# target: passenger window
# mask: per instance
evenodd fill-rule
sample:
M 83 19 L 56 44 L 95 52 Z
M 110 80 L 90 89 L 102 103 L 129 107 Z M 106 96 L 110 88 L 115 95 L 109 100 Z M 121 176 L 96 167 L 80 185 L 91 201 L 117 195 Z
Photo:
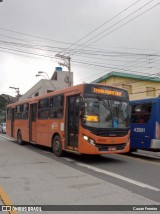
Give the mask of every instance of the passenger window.
M 11 120 L 11 108 L 7 108 L 7 120 Z
M 59 95 L 57 96 L 51 97 L 50 100 L 50 105 L 49 114 L 50 118 L 62 118 L 63 116 L 64 101 L 64 97 L 63 95 Z
M 38 118 L 43 119 L 44 119 L 48 118 L 48 115 L 49 111 L 48 113 L 49 109 L 49 99 L 47 98 L 40 100 L 38 106 Z
M 150 118 L 151 115 L 152 105 L 151 103 L 146 104 L 146 103 L 144 104 L 140 104 L 132 105 L 131 108 L 132 111 L 131 116 L 131 123 L 138 123 L 143 124 L 148 122 Z
M 22 115 L 22 119 L 25 119 L 23 120 L 27 119 L 28 119 L 28 117 L 29 105 L 27 102 L 25 105 L 24 103 L 21 107 Z
M 19 106 L 16 106 L 15 111 L 15 119 L 22 119 L 22 112 L 21 105 L 17 105 Z

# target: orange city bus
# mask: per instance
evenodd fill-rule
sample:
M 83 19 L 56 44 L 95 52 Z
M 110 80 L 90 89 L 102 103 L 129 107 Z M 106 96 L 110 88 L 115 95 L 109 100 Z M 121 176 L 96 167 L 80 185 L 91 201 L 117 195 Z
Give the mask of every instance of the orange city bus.
M 81 84 L 79 85 L 56 91 L 43 95 L 13 103 L 7 106 L 7 117 L 6 121 L 7 133 L 10 137 L 16 138 L 19 144 L 23 144 L 24 141 L 45 146 L 50 147 L 56 156 L 61 156 L 64 151 L 77 153 L 78 154 L 92 154 L 97 155 L 101 154 L 122 153 L 129 151 L 130 144 L 129 137 L 130 139 L 129 122 L 129 100 L 128 93 L 126 90 L 106 85 L 98 84 Z

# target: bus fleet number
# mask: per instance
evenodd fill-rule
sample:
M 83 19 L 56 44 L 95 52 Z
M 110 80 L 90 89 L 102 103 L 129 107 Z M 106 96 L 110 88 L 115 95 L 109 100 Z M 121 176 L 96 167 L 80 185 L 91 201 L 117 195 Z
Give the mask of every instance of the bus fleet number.
M 134 132 L 145 132 L 145 128 L 134 128 Z

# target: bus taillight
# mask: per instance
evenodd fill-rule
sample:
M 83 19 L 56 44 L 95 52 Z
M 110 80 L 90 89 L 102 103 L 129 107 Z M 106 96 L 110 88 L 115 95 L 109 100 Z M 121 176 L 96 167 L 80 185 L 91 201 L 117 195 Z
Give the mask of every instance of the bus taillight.
M 156 123 L 155 136 L 156 139 L 160 139 L 160 125 L 157 121 Z

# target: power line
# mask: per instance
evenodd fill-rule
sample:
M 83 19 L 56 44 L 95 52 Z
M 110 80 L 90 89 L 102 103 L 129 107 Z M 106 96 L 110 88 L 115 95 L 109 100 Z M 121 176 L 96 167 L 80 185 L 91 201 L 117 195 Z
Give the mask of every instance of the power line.
M 18 34 L 31 37 L 33 38 L 37 38 L 43 40 L 50 41 L 58 43 L 68 44 L 68 43 L 56 40 L 50 39 L 43 37 L 33 35 L 29 34 L 16 31 L 4 28 L 0 27 L 1 30 L 14 33 L 17 34 Z
M 33 53 L 29 52 L 23 51 L 13 49 L 9 48 L 11 49 L 8 48 L 0 47 L 1 48 L 13 51 L 16 51 L 24 53 L 36 55 L 40 56 L 47 57 L 51 58 L 51 56 L 46 55 L 42 54 L 38 54 L 31 52 Z M 108 66 L 99 65 L 85 62 L 73 61 L 78 63 L 85 64 L 95 66 L 108 68 L 113 69 L 115 69 L 119 70 L 119 69 L 123 70 L 125 69 L 120 68 L 106 67 Z M 122 82 L 125 83 L 127 82 Z M 127 69 L 126 71 L 128 71 Z M 152 73 L 151 75 L 153 75 Z
M 32 50 L 30 49 L 36 50 L 47 51 L 51 52 L 55 51 L 54 48 L 59 48 L 57 47 L 50 47 L 54 49 L 53 50 L 49 49 L 47 49 L 48 45 L 47 47 L 43 46 L 42 47 L 44 48 L 39 47 L 39 45 L 34 45 L 34 46 L 29 44 L 10 42 L 2 40 L 0 40 L 0 44 L 4 46 L 1 46 L 2 49 L 8 50 L 21 52 L 25 53 L 36 54 L 34 53 L 28 52 L 28 50 L 26 51 L 22 50 L 25 48 L 26 49 Z M 124 52 L 114 52 L 112 53 L 123 55 L 121 54 L 127 54 L 131 55 L 132 53 Z M 13 46 L 20 48 L 24 48 L 22 49 L 14 49 L 12 46 Z M 137 56 L 140 54 L 136 53 L 133 53 L 134 54 L 132 55 L 137 55 Z M 92 54 L 95 55 L 101 55 L 99 52 L 99 54 Z M 103 55 L 101 56 L 108 56 L 110 55 Z M 146 54 L 142 54 L 147 56 L 149 55 Z M 44 56 L 44 54 L 41 54 L 41 56 Z M 47 57 L 52 57 L 48 55 L 47 55 Z M 111 55 L 111 56 L 115 56 L 116 55 Z M 159 56 L 157 55 L 152 55 L 155 56 Z M 149 57 L 151 55 L 150 53 Z M 11 46 L 11 49 L 10 47 Z M 46 58 L 46 55 L 45 56 Z M 120 55 L 117 55 L 118 56 Z M 123 56 L 124 58 L 124 55 Z
M 0 47 L 0 49 L 8 50 L 16 52 L 20 52 L 21 53 L 34 55 L 44 57 L 50 58 L 54 58 L 56 57 L 52 56 L 41 54 L 31 52 L 19 50 L 10 48 Z
M 102 64 L 96 64 L 91 62 L 85 61 L 71 60 L 74 62 L 87 65 L 98 67 L 107 68 L 115 70 L 119 70 L 123 71 L 121 70 L 125 71 L 130 72 L 131 70 L 118 67 L 114 67 L 106 65 L 101 63 Z M 142 71 L 141 73 L 143 73 Z
M 60 49 L 62 48 L 56 47 L 49 47 L 53 49 L 49 49 L 48 50 L 49 46 L 41 46 L 37 44 L 37 45 L 28 44 L 11 42 L 5 41 L 0 40 L 0 44 L 4 46 L 5 47 L 9 47 L 7 46 L 11 47 L 16 46 L 14 47 L 22 48 L 31 49 L 43 51 L 53 52 L 53 51 L 55 52 Z
M 37 54 L 29 52 L 12 49 L 8 49 L 7 47 L 7 51 L 8 50 L 16 51 L 24 53 L 37 55 L 40 56 L 51 57 L 49 56 L 44 55 L 40 54 L 42 55 L 38 54 Z M 104 67 L 107 68 L 105 67 L 107 66 L 97 65 L 85 62 L 81 62 L 75 61 L 76 62 L 84 64 L 92 65 L 93 66 Z M 118 69 L 119 71 L 119 69 L 123 70 L 125 69 L 119 68 L 107 67 L 108 68 L 114 69 Z M 150 74 L 153 75 L 155 74 Z M 146 78 L 145 76 L 144 78 Z M 139 82 L 138 80 L 137 82 Z M 4 50 L 4 47 L 3 48 Z M 5 49 L 6 49 L 6 48 L 5 47 Z M 137 71 L 137 73 L 138 73 L 138 72 Z M 140 73 L 140 72 L 139 71 L 139 73 Z M 142 72 L 141 71 L 141 73 L 142 73 Z
M 0 41 L 1 44 L 5 44 L 7 46 L 12 46 L 10 47 L 14 46 L 22 48 L 36 49 L 37 50 L 48 51 L 50 52 L 54 50 L 46 49 L 46 47 L 43 48 L 39 48 L 39 44 L 37 48 L 37 45 L 35 46 L 28 44 L 11 42 L 4 41 Z M 124 54 L 123 57 L 127 55 L 126 54 L 139 56 L 140 54 L 140 56 L 143 55 L 148 57 L 149 56 L 160 56 L 160 55 L 155 54 L 157 53 L 153 54 L 148 54 L 136 53 L 120 52 L 114 52 L 112 53 L 119 54 Z M 100 53 L 96 54 L 93 53 L 92 55 L 96 55 L 107 56 L 109 55 L 101 55 Z M 55 49 L 59 47 L 52 47 L 50 47 L 54 49 L 55 48 Z M 122 66 L 129 67 L 127 66 L 126 65 L 126 64 Z M 128 62 L 127 64 L 131 63 L 132 62 Z M 16 51 L 20 51 L 18 50 L 16 49 Z M 88 58 L 92 58 L 90 57 L 88 56 Z M 116 60 L 112 60 L 110 61 L 114 61 Z M 87 53 L 88 55 L 90 54 L 88 53 Z M 102 57 L 101 60 L 103 60 Z M 121 67 L 120 69 L 122 69 Z M 13 52 L 13 49 L 12 50 Z M 26 51 L 25 52 L 26 54 Z
M 93 30 L 84 36 L 74 43 L 70 45 L 70 46 L 66 48 L 65 52 L 73 46 L 74 46 L 81 41 L 87 37 L 95 32 L 108 23 L 120 15 L 125 12 L 130 8 L 142 0 L 138 0 L 132 4 L 128 7 L 118 13 L 108 20 L 106 21 L 98 27 Z
M 23 53 L 27 53 L 28 55 L 28 53 L 34 55 L 38 55 L 32 52 L 33 53 L 30 52 L 25 52 L 27 51 L 24 52 L 23 50 Z M 13 49 L 9 49 L 9 50 L 14 51 L 22 52 L 22 51 Z M 45 57 L 54 58 L 48 55 L 45 55 Z M 122 70 L 122 68 L 115 68 L 114 69 L 118 70 L 116 69 L 121 70 Z M 128 53 L 120 52 L 122 54 L 128 54 Z M 158 55 L 152 54 L 154 55 L 152 56 L 160 56 Z M 44 54 L 39 55 L 42 56 L 44 56 Z M 146 56 L 151 56 L 151 54 L 150 54 Z M 135 55 L 140 55 L 136 53 Z M 129 53 L 129 54 L 133 54 L 131 53 Z M 20 45 L 22 45 L 21 43 Z M 15 43 L 14 42 L 14 44 L 15 44 Z M 24 45 L 24 44 L 23 43 L 23 45 Z M 27 43 L 27 45 L 28 45 L 28 44 Z M 141 55 L 142 55 L 142 54 L 141 53 Z M 124 56 L 123 55 L 123 57 L 124 57 Z M 98 66 L 99 66 L 99 65 L 98 64 Z M 112 69 L 113 69 L 113 68 L 112 68 Z
M 81 50 L 82 50 L 87 47 L 91 45 L 105 37 L 117 30 L 127 24 L 140 16 L 141 16 L 152 9 L 159 5 L 160 3 L 157 3 L 157 4 L 153 6 L 141 13 L 134 17 L 128 21 L 119 26 L 113 30 L 109 32 L 101 37 L 90 43 L 81 49 L 76 50 L 76 52 L 72 52 L 72 55 L 80 51 Z M 109 28 L 107 30 L 116 25 L 120 22 L 122 21 L 119 21 L 119 22 L 115 24 Z M 140 8 L 134 12 L 134 13 L 138 11 L 144 7 L 144 6 Z M 87 42 L 92 40 L 92 39 L 82 44 L 83 45 L 87 43 Z M 130 16 L 133 15 L 133 13 L 127 16 L 128 17 Z M 99 34 L 95 37 L 97 37 L 101 34 Z M 153 1 L 155 0 L 150 1 L 149 3 Z
M 72 61 L 78 63 L 92 66 L 97 67 L 108 68 L 114 70 L 122 70 L 120 71 L 124 70 L 123 71 L 131 72 L 131 70 L 128 70 L 121 68 L 114 67 L 102 65 L 90 63 L 85 61 L 78 61 L 74 60 Z M 95 76 L 106 72 L 105 70 L 105 72 L 101 72 L 97 74 L 86 76 L 86 78 Z M 139 73 L 144 75 L 145 74 L 147 73 L 134 71 L 134 73 L 138 73 L 139 75 Z M 149 76 L 156 75 L 160 73 L 158 71 L 158 73 L 147 75 Z M 125 83 L 127 83 L 125 82 L 127 81 L 123 82 L 120 84 Z M 155 77 L 152 77 L 152 79 L 155 79 Z M 144 76 L 144 80 L 146 77 L 147 76 Z M 128 84 L 128 81 L 127 82 Z
M 151 0 L 151 1 L 144 5 L 143 6 L 143 7 L 141 7 L 135 11 L 125 17 L 111 26 L 108 28 L 99 33 L 93 37 L 82 44 L 83 45 L 84 45 L 92 40 L 97 37 L 101 35 L 102 34 L 115 26 L 126 19 L 131 16 L 135 13 L 142 9 L 142 8 L 146 6 L 152 2 L 153 1 L 155 0 Z M 140 1 L 136 1 L 134 4 L 129 7 L 129 8 L 135 4 L 139 2 Z M 126 11 L 125 9 L 123 12 Z M 112 21 L 112 18 L 111 19 Z
M 2 40 L 4 41 L 2 41 L 1 39 L 0 43 L 7 46 L 12 46 L 10 47 L 14 46 L 22 48 L 36 49 L 37 50 L 47 51 L 51 52 L 52 51 L 56 51 L 54 50 L 47 49 L 48 46 L 42 46 L 43 47 L 45 48 L 41 48 L 41 47 L 41 45 L 39 49 L 39 45 L 34 46 L 29 44 L 10 42 Z M 160 56 L 155 53 L 153 54 L 148 54 L 136 53 L 120 52 L 116 52 L 110 51 L 108 52 L 114 53 L 114 55 L 109 55 L 111 56 L 115 56 L 115 54 L 118 54 L 117 56 L 122 55 L 123 55 L 123 57 L 129 54 L 130 55 L 140 56 L 143 55 L 148 57 L 149 56 L 157 56 L 155 57 Z M 99 54 L 101 53 L 95 54 L 93 53 L 92 55 L 98 55 L 105 56 L 109 56 L 108 54 L 106 55 L 101 54 L 103 55 Z M 22 52 L 21 51 L 16 49 L 16 50 L 12 48 L 12 49 L 10 48 L 9 50 Z M 57 47 L 50 47 L 54 49 L 59 48 Z M 127 62 L 127 64 L 133 63 L 131 62 Z M 126 64 L 122 66 L 129 67 L 127 66 L 126 65 Z M 25 50 L 25 54 L 26 53 L 28 53 L 28 51 L 26 52 Z M 42 55 L 41 53 L 41 56 L 44 56 L 44 54 Z M 34 54 L 33 51 L 32 54 Z M 89 53 L 86 54 L 89 55 Z M 47 57 L 52 57 L 50 56 L 49 56 Z M 101 60 L 103 60 L 102 57 Z M 24 51 L 23 51 L 23 54 L 24 52 Z M 113 61 L 112 59 L 111 61 Z M 120 69 L 122 69 L 121 67 Z M 102 63 L 101 64 L 102 66 Z
M 65 49 L 65 48 L 56 47 L 50 46 L 45 46 L 41 44 L 38 44 L 32 41 L 33 44 L 35 45 L 44 47 L 49 48 L 57 48 L 60 50 L 58 51 Z M 18 40 L 26 42 L 32 42 L 30 41 L 21 39 L 13 37 L 8 36 L 3 34 L 0 34 L 2 36 L 4 36 L 11 39 Z M 96 47 L 90 47 L 91 51 L 90 49 L 90 52 L 93 53 L 93 49 L 95 50 L 99 50 L 104 52 L 105 54 L 106 50 L 105 49 L 101 49 Z M 136 49 L 134 48 L 127 48 L 123 47 L 123 49 Z M 60 42 L 59 40 L 60 43 L 71 44 L 73 43 Z M 129 54 L 131 53 L 124 52 L 124 54 Z M 119 53 L 123 54 L 123 51 L 122 53 L 120 52 L 116 52 Z M 20 34 L 22 33 L 15 31 Z M 7 30 L 10 31 L 12 32 L 12 30 Z M 113 52 L 114 51 L 109 51 L 109 52 Z M 77 45 L 77 47 L 79 46 L 81 45 Z M 116 48 L 118 47 L 113 47 Z M 142 50 L 144 50 L 143 48 Z M 108 53 L 108 51 L 106 52 Z M 131 54 L 133 54 L 132 52 Z M 82 48 L 82 45 L 81 46 Z M 135 54 L 136 56 L 136 53 Z

